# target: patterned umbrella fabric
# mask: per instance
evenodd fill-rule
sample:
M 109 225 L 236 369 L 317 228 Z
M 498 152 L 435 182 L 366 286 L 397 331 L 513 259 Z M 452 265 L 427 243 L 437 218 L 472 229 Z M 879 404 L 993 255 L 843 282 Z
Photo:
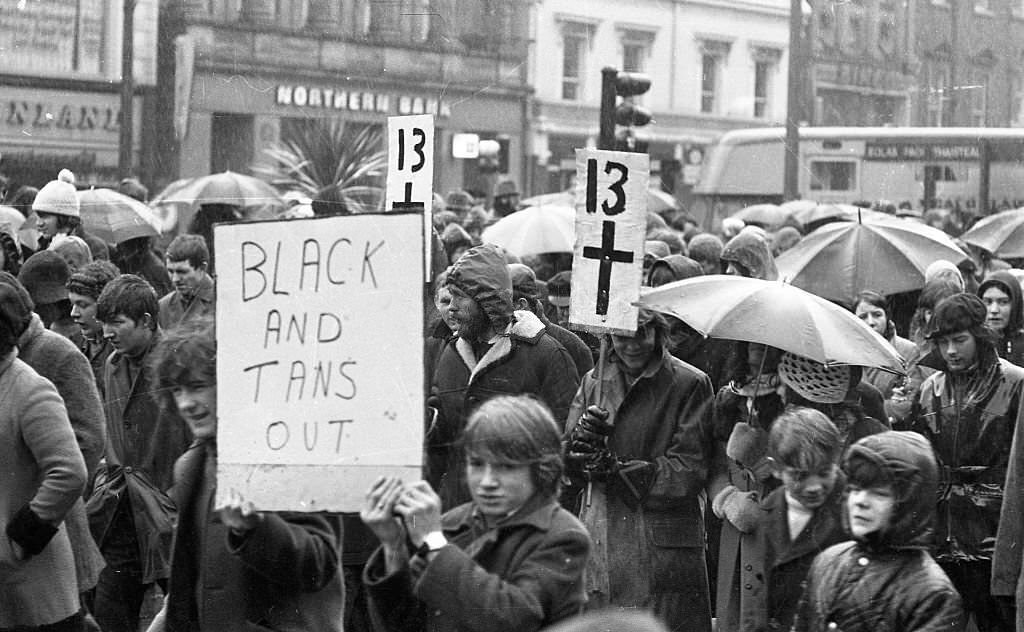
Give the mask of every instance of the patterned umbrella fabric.
M 765 344 L 826 365 L 853 365 L 878 368 L 899 373 L 903 373 L 903 360 L 891 345 L 852 313 L 829 301 L 784 282 L 723 275 L 709 275 L 674 282 L 643 292 L 637 305 L 678 318 L 705 336 Z
M 484 230 L 481 236 L 482 242 L 495 244 L 520 257 L 544 253 L 573 253 L 575 230 L 575 211 L 570 207 L 562 206 L 529 207 L 506 216 Z
M 924 273 L 929 265 L 938 260 L 947 260 L 957 265 L 969 257 L 943 232 L 916 222 L 876 214 L 864 221 L 829 223 L 806 236 L 795 246 L 778 257 L 776 263 L 780 276 L 794 285 L 824 298 L 847 303 L 860 291 L 870 289 L 886 295 L 919 289 L 924 285 Z
M 964 242 L 983 249 L 1000 258 L 1024 258 L 1024 207 L 1019 209 L 1003 211 L 980 219 L 974 226 L 960 236 Z
M 87 231 L 109 243 L 117 244 L 133 238 L 159 235 L 161 223 L 155 213 L 144 203 L 108 188 L 77 191 L 83 228 Z

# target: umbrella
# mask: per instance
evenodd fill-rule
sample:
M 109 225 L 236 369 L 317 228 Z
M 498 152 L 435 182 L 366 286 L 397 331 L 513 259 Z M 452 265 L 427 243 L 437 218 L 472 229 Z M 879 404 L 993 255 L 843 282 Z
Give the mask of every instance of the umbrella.
M 967 259 L 967 255 L 944 232 L 913 222 L 876 213 L 867 221 L 829 223 L 819 228 L 803 238 L 798 244 L 778 257 L 775 262 L 781 276 L 796 286 L 828 299 L 847 303 L 860 291 L 870 289 L 885 295 L 919 289 L 924 285 L 924 274 L 929 264 L 942 259 L 958 264 Z
M 272 217 L 271 209 L 279 210 L 286 205 L 277 190 L 271 185 L 260 179 L 242 174 L 226 171 L 225 172 L 173 182 L 152 200 L 152 205 L 159 206 L 171 204 L 188 207 L 191 215 L 203 204 L 229 204 L 243 208 L 247 217 L 261 216 Z
M 77 195 L 79 200 L 81 220 L 85 230 L 109 243 L 118 244 L 133 238 L 160 235 L 161 221 L 152 210 L 144 203 L 108 188 L 100 188 L 78 191 Z
M 767 230 L 774 230 L 782 226 L 787 220 L 791 218 L 791 211 L 773 204 L 758 204 L 744 208 L 730 216 L 741 220 L 746 224 L 752 224 L 760 226 Z
M 481 236 L 481 242 L 495 244 L 520 257 L 543 253 L 556 252 L 573 253 L 575 230 L 575 211 L 570 207 L 547 206 L 526 208 L 506 216 L 484 230 Z
M 0 231 L 6 232 L 15 238 L 19 231 L 25 223 L 26 219 L 16 208 L 4 205 L 0 205 Z
M 709 275 L 673 282 L 643 293 L 637 305 L 678 318 L 705 336 L 765 344 L 827 365 L 854 365 L 877 368 L 903 373 L 903 361 L 893 347 L 866 324 L 850 312 L 831 302 L 784 282 L 723 275 Z
M 680 207 L 677 199 L 670 193 L 657 189 L 648 189 L 647 194 L 647 211 L 660 214 L 666 211 L 678 211 Z
M 874 213 L 873 211 L 846 204 L 819 204 L 812 207 L 794 210 L 792 214 L 793 218 L 806 228 L 819 226 L 832 221 L 856 221 L 859 217 L 863 219 Z
M 1024 207 L 1019 209 L 1004 211 L 980 219 L 973 227 L 961 235 L 961 239 L 965 242 L 983 249 L 1000 258 L 1024 258 Z

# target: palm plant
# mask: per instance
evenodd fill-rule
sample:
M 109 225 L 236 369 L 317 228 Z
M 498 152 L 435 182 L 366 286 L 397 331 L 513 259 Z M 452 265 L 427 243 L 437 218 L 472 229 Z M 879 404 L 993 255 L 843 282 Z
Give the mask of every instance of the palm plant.
M 253 172 L 282 191 L 295 190 L 313 199 L 326 199 L 343 202 L 350 212 L 356 213 L 382 210 L 384 201 L 387 155 L 381 125 L 347 125 L 338 119 L 312 119 L 304 122 L 288 140 L 273 144 L 264 150 L 264 162 L 253 166 Z

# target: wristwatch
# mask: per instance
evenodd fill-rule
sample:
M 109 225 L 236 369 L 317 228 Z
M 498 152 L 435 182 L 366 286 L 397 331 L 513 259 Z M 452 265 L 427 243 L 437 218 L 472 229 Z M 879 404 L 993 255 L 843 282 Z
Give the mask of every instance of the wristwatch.
M 421 557 L 426 558 L 428 553 L 438 551 L 449 543 L 441 531 L 434 531 L 429 533 L 424 537 L 422 543 L 415 553 Z

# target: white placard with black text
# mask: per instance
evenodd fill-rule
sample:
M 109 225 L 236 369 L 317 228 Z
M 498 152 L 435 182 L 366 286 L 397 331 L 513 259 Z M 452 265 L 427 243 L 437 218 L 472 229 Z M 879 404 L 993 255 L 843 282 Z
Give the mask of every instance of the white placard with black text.
M 422 213 L 386 213 L 216 225 L 213 234 L 218 257 L 217 300 L 218 461 L 216 505 L 223 506 L 234 492 L 263 511 L 359 511 L 367 489 L 378 475 L 399 475 L 408 481 L 419 480 L 423 434 Z
M 572 328 L 598 334 L 605 333 L 632 334 L 636 331 L 638 310 L 632 303 L 638 300 L 642 279 L 647 209 L 647 191 L 649 179 L 649 158 L 647 154 L 586 149 L 576 149 L 577 179 L 575 202 L 576 212 L 576 239 L 574 249 L 569 322 Z
M 388 116 L 388 165 L 387 169 L 385 207 L 386 211 L 416 211 L 424 214 L 425 272 L 425 281 L 430 282 L 431 238 L 433 194 L 434 156 L 434 142 L 435 136 L 434 115 Z

